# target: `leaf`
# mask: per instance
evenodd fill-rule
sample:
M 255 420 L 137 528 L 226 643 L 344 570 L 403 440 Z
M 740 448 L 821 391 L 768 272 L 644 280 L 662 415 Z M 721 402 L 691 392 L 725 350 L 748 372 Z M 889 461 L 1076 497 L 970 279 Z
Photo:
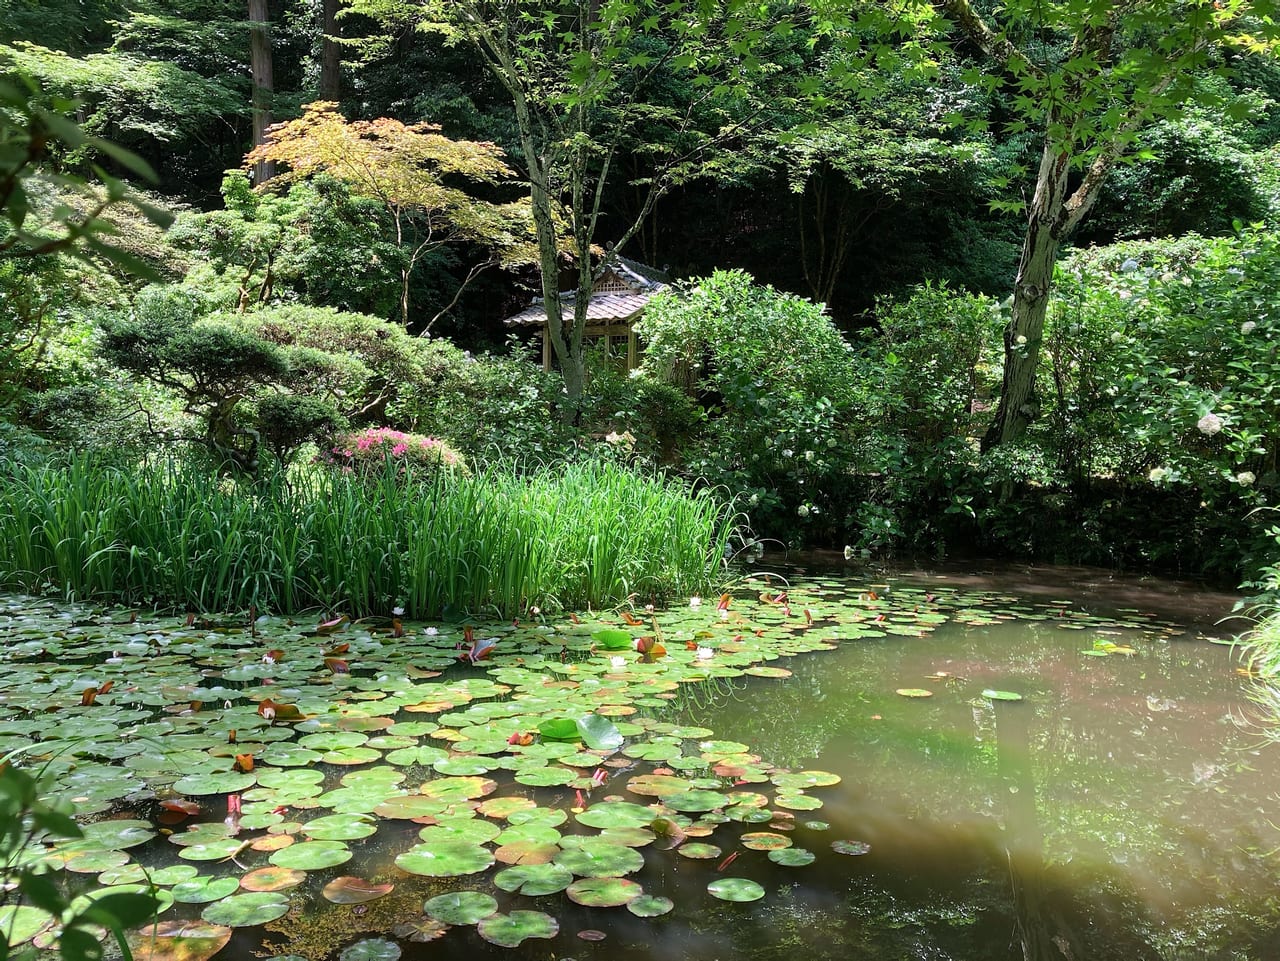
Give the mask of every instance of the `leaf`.
M 608 751 L 613 751 L 622 746 L 624 739 L 616 725 L 597 714 L 590 713 L 576 719 L 576 728 L 583 741 L 593 750 Z

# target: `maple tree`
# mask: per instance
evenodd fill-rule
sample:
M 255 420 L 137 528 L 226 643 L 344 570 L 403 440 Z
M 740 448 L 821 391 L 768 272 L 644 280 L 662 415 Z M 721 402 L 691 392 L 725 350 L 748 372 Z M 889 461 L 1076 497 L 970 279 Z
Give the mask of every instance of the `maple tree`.
M 350 122 L 339 113 L 336 104 L 322 101 L 305 105 L 302 117 L 270 128 L 266 142 L 246 156 L 246 167 L 268 160 L 287 166 L 288 173 L 275 179 L 282 183 L 323 172 L 347 184 L 353 194 L 376 199 L 387 210 L 403 259 L 400 272 L 400 322 L 408 327 L 411 317 L 410 278 L 418 263 L 449 245 L 477 244 L 491 251 L 488 258 L 472 267 L 461 288 L 488 266 L 528 263 L 536 258 L 530 227 L 530 207 L 528 199 L 497 203 L 478 198 L 457 185 L 460 180 L 487 187 L 498 187 L 513 177 L 500 148 L 492 143 L 452 139 L 442 134 L 439 126 L 427 123 L 407 124 L 388 118 Z M 426 329 L 458 299 L 454 299 L 422 327 Z
M 688 0 L 351 0 L 348 9 L 397 30 L 406 26 L 470 46 L 512 104 L 524 175 L 530 190 L 548 338 L 565 380 L 567 417 L 578 418 L 585 384 L 584 336 L 593 277 L 637 234 L 661 197 L 677 185 L 700 177 L 723 174 L 728 151 L 738 150 L 765 110 L 749 94 L 750 81 L 769 76 L 768 101 L 783 102 L 789 91 L 773 53 L 795 27 L 797 5 L 787 2 L 772 6 L 734 2 L 719 4 Z M 631 178 L 640 199 L 634 210 L 621 216 L 605 207 L 606 190 L 626 156 L 643 159 L 643 173 Z M 567 247 L 576 257 L 573 293 L 561 292 L 562 255 Z M 614 242 L 597 264 L 591 259 L 605 230 Z

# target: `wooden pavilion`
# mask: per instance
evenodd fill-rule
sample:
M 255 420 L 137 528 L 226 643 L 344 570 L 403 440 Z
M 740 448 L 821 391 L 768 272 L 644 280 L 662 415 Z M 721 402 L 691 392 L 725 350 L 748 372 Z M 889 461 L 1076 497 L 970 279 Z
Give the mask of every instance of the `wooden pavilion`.
M 619 256 L 597 273 L 589 299 L 584 340 L 603 340 L 610 349 L 616 344 L 626 343 L 626 370 L 630 371 L 638 365 L 638 344 L 633 322 L 642 315 L 652 295 L 670 287 L 670 278 L 661 271 Z M 553 357 L 543 297 L 538 297 L 530 307 L 506 319 L 505 324 L 511 327 L 527 329 L 536 326 L 542 338 L 542 357 L 544 370 L 551 370 Z M 568 291 L 561 294 L 562 309 L 567 313 L 574 309 L 576 291 Z

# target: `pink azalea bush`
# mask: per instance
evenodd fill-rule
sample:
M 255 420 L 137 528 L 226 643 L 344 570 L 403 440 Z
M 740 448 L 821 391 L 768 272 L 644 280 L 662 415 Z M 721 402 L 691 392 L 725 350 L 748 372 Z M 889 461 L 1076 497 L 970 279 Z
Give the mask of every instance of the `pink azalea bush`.
M 463 455 L 442 440 L 424 435 L 404 432 L 384 427 L 363 429 L 338 436 L 325 459 L 345 471 L 373 476 L 384 470 L 388 459 L 398 465 L 400 469 L 411 468 L 418 477 L 429 476 L 441 468 L 448 474 L 469 474 Z

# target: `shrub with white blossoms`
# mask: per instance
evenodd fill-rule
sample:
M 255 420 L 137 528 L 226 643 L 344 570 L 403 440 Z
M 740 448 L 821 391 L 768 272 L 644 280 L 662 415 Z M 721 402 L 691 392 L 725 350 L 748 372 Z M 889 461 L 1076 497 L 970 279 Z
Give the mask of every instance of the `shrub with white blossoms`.
M 1256 477 L 1254 473 L 1250 471 L 1243 471 L 1235 474 L 1235 479 L 1236 483 L 1243 487 L 1248 487 L 1253 485 L 1256 481 Z
M 1197 428 L 1203 435 L 1212 436 L 1218 433 L 1223 429 L 1224 423 L 1221 417 L 1211 412 L 1202 416 L 1197 422 Z

